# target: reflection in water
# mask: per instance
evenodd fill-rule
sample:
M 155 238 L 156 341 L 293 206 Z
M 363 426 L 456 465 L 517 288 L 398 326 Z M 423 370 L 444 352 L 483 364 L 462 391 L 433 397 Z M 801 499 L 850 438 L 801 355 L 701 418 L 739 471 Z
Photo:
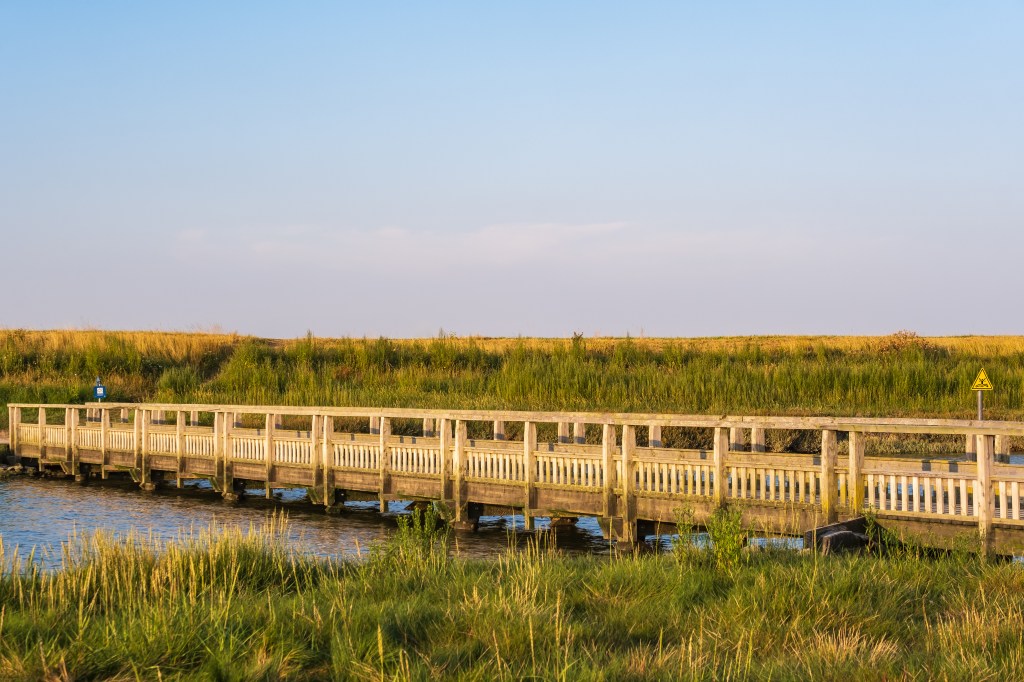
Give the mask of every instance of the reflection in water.
M 204 483 L 191 483 L 182 490 L 170 488 L 151 495 L 142 493 L 135 484 L 107 482 L 81 486 L 68 481 L 18 477 L 0 482 L 0 540 L 9 551 L 17 546 L 23 556 L 35 547 L 52 555 L 74 532 L 80 535 L 103 529 L 120 535 L 134 531 L 163 540 L 172 540 L 189 533 L 201 531 L 213 525 L 238 527 L 244 530 L 261 523 L 272 512 L 283 509 L 288 514 L 290 538 L 305 551 L 321 556 L 357 556 L 395 527 L 394 514 L 404 512 L 406 505 L 392 503 L 392 513 L 381 515 L 376 502 L 349 503 L 341 516 L 330 516 L 306 501 L 304 490 L 284 490 L 275 501 L 266 501 L 260 489 L 239 505 L 227 505 Z M 522 542 L 530 535 L 522 533 L 522 517 L 483 517 L 478 533 L 453 535 L 453 549 L 465 557 L 492 557 L 506 550 L 511 542 Z M 576 526 L 557 529 L 557 547 L 570 552 L 600 553 L 609 551 L 608 543 L 602 539 L 596 520 L 583 518 Z M 548 527 L 545 520 L 537 519 L 538 530 Z M 50 565 L 56 558 L 41 558 Z

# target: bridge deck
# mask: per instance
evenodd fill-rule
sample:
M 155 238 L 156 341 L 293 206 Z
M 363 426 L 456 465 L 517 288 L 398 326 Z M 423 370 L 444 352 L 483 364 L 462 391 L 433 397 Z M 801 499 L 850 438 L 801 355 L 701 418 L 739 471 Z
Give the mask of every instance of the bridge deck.
M 596 516 L 610 537 L 630 542 L 661 525 L 670 530 L 680 509 L 690 509 L 697 524 L 722 505 L 738 506 L 749 529 L 791 534 L 873 510 L 881 524 L 912 533 L 925 543 L 942 546 L 980 536 L 989 548 L 1000 553 L 1024 553 L 1024 513 L 1021 508 L 1024 468 L 997 462 L 1009 435 L 1024 435 L 1024 424 L 1016 422 L 826 418 L 544 413 L 212 405 L 136 404 L 44 405 L 10 404 L 11 446 L 17 456 L 79 476 L 125 470 L 147 490 L 162 480 L 208 479 L 224 496 L 233 497 L 246 482 L 263 482 L 269 495 L 273 487 L 302 487 L 329 509 L 343 503 L 346 495 L 374 496 L 385 506 L 394 499 L 437 500 L 449 507 L 456 527 L 471 527 L 482 512 L 523 513 L 528 526 L 534 517 Z M 975 454 L 977 462 L 921 457 L 864 457 L 865 433 L 964 434 L 966 455 Z M 822 430 L 820 454 L 768 453 L 763 450 L 767 428 Z M 662 447 L 661 430 L 669 425 L 712 430 L 714 447 L 702 450 Z M 422 436 L 393 434 L 392 420 L 422 419 Z M 468 422 L 493 422 L 492 438 L 468 438 Z M 537 442 L 537 425 L 557 423 L 558 442 Z M 505 440 L 505 424 L 521 420 L 521 440 Z M 301 423 L 299 430 L 283 428 L 282 415 Z M 847 455 L 838 457 L 839 434 L 846 434 Z M 637 429 L 647 436 L 648 446 L 637 446 Z M 36 420 L 22 420 L 26 411 L 36 411 Z M 352 427 L 361 420 L 366 431 Z

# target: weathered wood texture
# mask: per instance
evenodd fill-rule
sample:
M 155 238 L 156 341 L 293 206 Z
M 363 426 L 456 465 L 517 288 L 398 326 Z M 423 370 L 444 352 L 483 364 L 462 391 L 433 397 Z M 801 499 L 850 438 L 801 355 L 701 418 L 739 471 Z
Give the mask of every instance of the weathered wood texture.
M 1024 513 L 1021 508 L 1024 469 L 997 461 L 1007 448 L 1006 436 L 1024 434 L 1021 422 L 803 417 L 718 417 L 675 415 L 469 411 L 216 405 L 124 404 L 59 405 L 9 404 L 11 448 L 17 456 L 78 475 L 80 463 L 98 466 L 100 473 L 127 469 L 144 488 L 154 485 L 154 472 L 179 484 L 187 478 L 206 478 L 227 497 L 234 494 L 236 481 L 260 482 L 269 494 L 273 487 L 303 486 L 329 510 L 346 491 L 377 495 L 383 509 L 393 499 L 437 500 L 451 507 L 456 522 L 470 522 L 471 507 L 506 508 L 523 514 L 529 527 L 534 516 L 596 516 L 620 540 L 634 541 L 643 522 L 671 523 L 681 508 L 693 509 L 698 522 L 721 505 L 739 505 L 747 522 L 766 531 L 803 533 L 801 526 L 849 518 L 867 509 L 900 528 L 927 528 L 931 537 L 948 538 L 970 529 L 996 550 L 1024 546 Z M 935 459 L 864 457 L 866 433 L 961 433 L 978 462 Z M 767 428 L 821 429 L 823 449 L 817 454 L 766 453 L 764 433 Z M 664 448 L 661 430 L 669 425 L 709 429 L 714 447 L 710 451 Z M 400 436 L 391 432 L 394 419 L 421 419 L 423 436 Z M 493 424 L 493 440 L 468 439 L 467 422 Z M 361 418 L 370 433 L 335 431 L 337 418 Z M 537 443 L 538 424 L 556 424 L 557 442 Z M 505 424 L 522 421 L 523 441 L 507 441 Z M 285 430 L 286 417 L 306 425 L 310 430 Z M 586 443 L 589 424 L 601 438 L 600 446 Z M 647 436 L 647 447 L 637 447 L 637 429 Z

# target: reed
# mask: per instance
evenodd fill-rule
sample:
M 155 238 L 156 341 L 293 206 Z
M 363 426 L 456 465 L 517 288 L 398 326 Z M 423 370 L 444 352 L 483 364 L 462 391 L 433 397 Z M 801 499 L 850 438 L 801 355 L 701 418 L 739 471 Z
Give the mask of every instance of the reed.
M 0 401 L 84 402 L 90 399 L 93 379 L 102 376 L 113 400 L 217 401 L 256 404 L 300 404 L 640 411 L 704 413 L 844 414 L 858 416 L 922 416 L 971 417 L 974 405 L 968 387 L 978 369 L 984 365 L 998 387 L 988 398 L 988 414 L 994 418 L 1024 419 L 1024 337 L 976 337 L 925 339 L 905 332 L 887 337 L 756 337 L 709 339 L 489 339 L 444 337 L 416 340 L 307 338 L 284 341 L 225 335 L 144 332 L 4 331 L 0 333 Z
M 491 561 L 448 556 L 435 531 L 412 525 L 363 561 L 340 562 L 309 557 L 296 551 L 286 523 L 273 520 L 248 532 L 220 530 L 183 537 L 173 543 L 101 534 L 75 538 L 64 548 L 64 565 L 51 571 L 9 555 L 0 558 L 0 679 L 277 679 L 811 679 L 1016 679 L 1024 662 L 1020 625 L 1024 612 L 1024 574 L 1016 564 L 987 563 L 970 554 L 925 559 L 910 552 L 886 557 L 822 557 L 777 551 L 749 551 L 726 571 L 700 561 L 678 561 L 672 555 L 566 556 L 538 539 Z

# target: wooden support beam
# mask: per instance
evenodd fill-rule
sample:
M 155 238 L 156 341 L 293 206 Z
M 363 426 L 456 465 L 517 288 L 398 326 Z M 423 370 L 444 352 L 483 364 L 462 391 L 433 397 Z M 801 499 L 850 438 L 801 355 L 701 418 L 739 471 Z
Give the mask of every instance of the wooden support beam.
M 190 412 L 189 421 L 189 425 L 194 426 L 199 426 L 199 412 L 195 410 Z
M 965 452 L 968 457 L 968 459 L 972 461 L 976 459 L 977 451 L 977 435 L 974 433 L 967 433 L 965 441 Z
M 657 424 L 652 424 L 648 426 L 648 447 L 657 448 L 663 447 L 662 434 L 662 427 Z
M 390 469 L 391 471 L 391 456 L 390 449 L 391 425 L 390 418 L 383 417 L 378 420 L 379 443 L 380 453 L 380 510 L 382 513 L 387 512 L 389 507 L 387 495 L 391 493 Z
M 423 418 L 422 432 L 424 437 L 435 437 L 436 435 L 435 421 L 434 418 Z
M 978 434 L 976 442 L 977 464 L 974 491 L 974 504 L 978 522 L 979 531 L 985 551 L 988 550 L 991 538 L 994 513 L 994 497 L 991 490 L 992 484 L 991 478 L 993 465 L 994 453 L 993 440 L 989 436 Z
M 534 526 L 533 513 L 535 506 L 535 482 L 536 476 L 535 453 L 537 449 L 537 424 L 533 422 L 524 422 L 524 456 L 525 478 L 526 482 L 523 513 L 525 530 L 533 530 Z
M 615 465 L 614 456 L 617 448 L 616 437 L 616 430 L 614 424 L 604 424 L 602 436 L 602 517 L 610 523 L 613 512 L 613 504 L 614 490 L 616 483 Z
M 110 409 L 104 408 L 100 410 L 101 436 L 101 478 L 105 480 L 108 478 L 110 439 Z
M 438 429 L 441 482 L 440 498 L 444 503 L 453 502 L 453 489 L 452 476 L 453 472 L 452 451 L 452 426 L 450 420 L 442 418 L 438 422 Z
M 39 457 L 37 461 L 39 470 L 42 471 L 43 467 L 43 463 L 46 453 L 46 442 L 47 444 L 46 434 L 47 416 L 45 407 L 38 408 L 37 424 L 39 433 L 38 441 Z
M 586 425 L 584 422 L 576 421 L 573 425 L 573 441 L 577 444 L 586 444 Z
M 467 513 L 464 495 L 463 484 L 465 469 L 465 446 L 467 438 L 467 432 L 466 421 L 456 419 L 453 458 L 453 473 L 454 477 L 453 492 L 455 519 L 456 523 L 465 523 L 467 519 Z
M 373 416 L 369 418 L 369 426 L 370 434 L 375 435 L 380 434 L 380 417 Z
M 569 434 L 569 422 L 558 422 L 558 429 L 557 436 L 558 442 L 563 444 L 571 442 Z
M 185 439 L 185 411 L 177 411 L 175 421 L 176 447 L 177 463 L 175 476 L 176 482 L 176 488 L 183 488 L 183 475 L 185 467 L 186 442 Z
M 850 499 L 848 504 L 853 515 L 860 515 L 864 510 L 864 477 L 863 472 L 864 466 L 865 440 L 864 434 L 857 432 L 849 432 L 849 459 L 847 488 Z
M 312 480 L 312 484 L 308 489 L 312 491 L 310 494 L 313 498 L 323 490 L 322 478 L 323 472 L 323 457 L 321 456 L 320 443 L 323 434 L 322 433 L 321 417 L 317 415 L 312 415 L 309 434 L 310 444 L 309 456 Z
M 757 427 L 750 428 L 750 436 L 751 452 L 766 452 L 766 446 L 765 429 Z
M 152 417 L 152 411 L 147 409 L 141 409 L 136 414 L 141 414 L 140 435 L 141 433 L 139 450 L 140 454 L 140 484 L 143 490 L 148 492 L 156 489 L 152 480 L 150 458 L 149 460 L 150 440 L 149 436 L 150 430 L 150 424 Z
M 622 428 L 621 451 L 622 471 L 623 477 L 621 484 L 622 493 L 621 504 L 622 532 L 619 539 L 626 543 L 634 543 L 638 540 L 637 535 L 637 519 L 635 495 L 635 477 L 633 469 L 633 460 L 636 444 L 635 426 L 625 424 Z
M 264 440 L 265 460 L 265 499 L 272 499 L 272 494 L 271 481 L 272 481 L 276 456 L 274 441 L 274 434 L 277 423 L 277 419 L 274 414 L 268 413 L 265 417 L 265 436 Z
M 234 489 L 233 464 L 234 449 L 231 435 L 232 431 L 240 422 L 238 413 L 225 413 L 222 422 L 222 435 L 223 439 L 222 452 L 222 495 L 226 501 L 234 501 L 239 498 Z
M 721 427 L 716 427 L 714 431 L 713 466 L 713 498 L 716 506 L 723 506 L 726 501 L 726 490 L 727 484 L 725 470 L 725 458 L 729 449 L 728 429 Z
M 838 521 L 838 507 L 837 503 L 838 491 L 838 483 L 836 473 L 837 447 L 837 433 L 832 430 L 822 430 L 822 436 L 820 474 L 820 504 L 826 525 Z
M 123 424 L 128 423 L 128 408 L 121 408 L 120 413 L 120 422 Z
M 334 416 L 323 416 L 322 424 L 323 432 L 321 459 L 322 457 L 324 503 L 327 510 L 332 510 L 335 506 L 335 491 L 333 480 L 334 453 L 333 452 Z
M 494 426 L 494 432 L 493 439 L 496 441 L 502 441 L 506 440 L 505 422 L 502 420 L 496 420 L 493 422 Z
M 729 430 L 729 449 L 735 451 L 744 450 L 744 440 L 743 435 L 744 429 L 739 427 L 731 427 Z

